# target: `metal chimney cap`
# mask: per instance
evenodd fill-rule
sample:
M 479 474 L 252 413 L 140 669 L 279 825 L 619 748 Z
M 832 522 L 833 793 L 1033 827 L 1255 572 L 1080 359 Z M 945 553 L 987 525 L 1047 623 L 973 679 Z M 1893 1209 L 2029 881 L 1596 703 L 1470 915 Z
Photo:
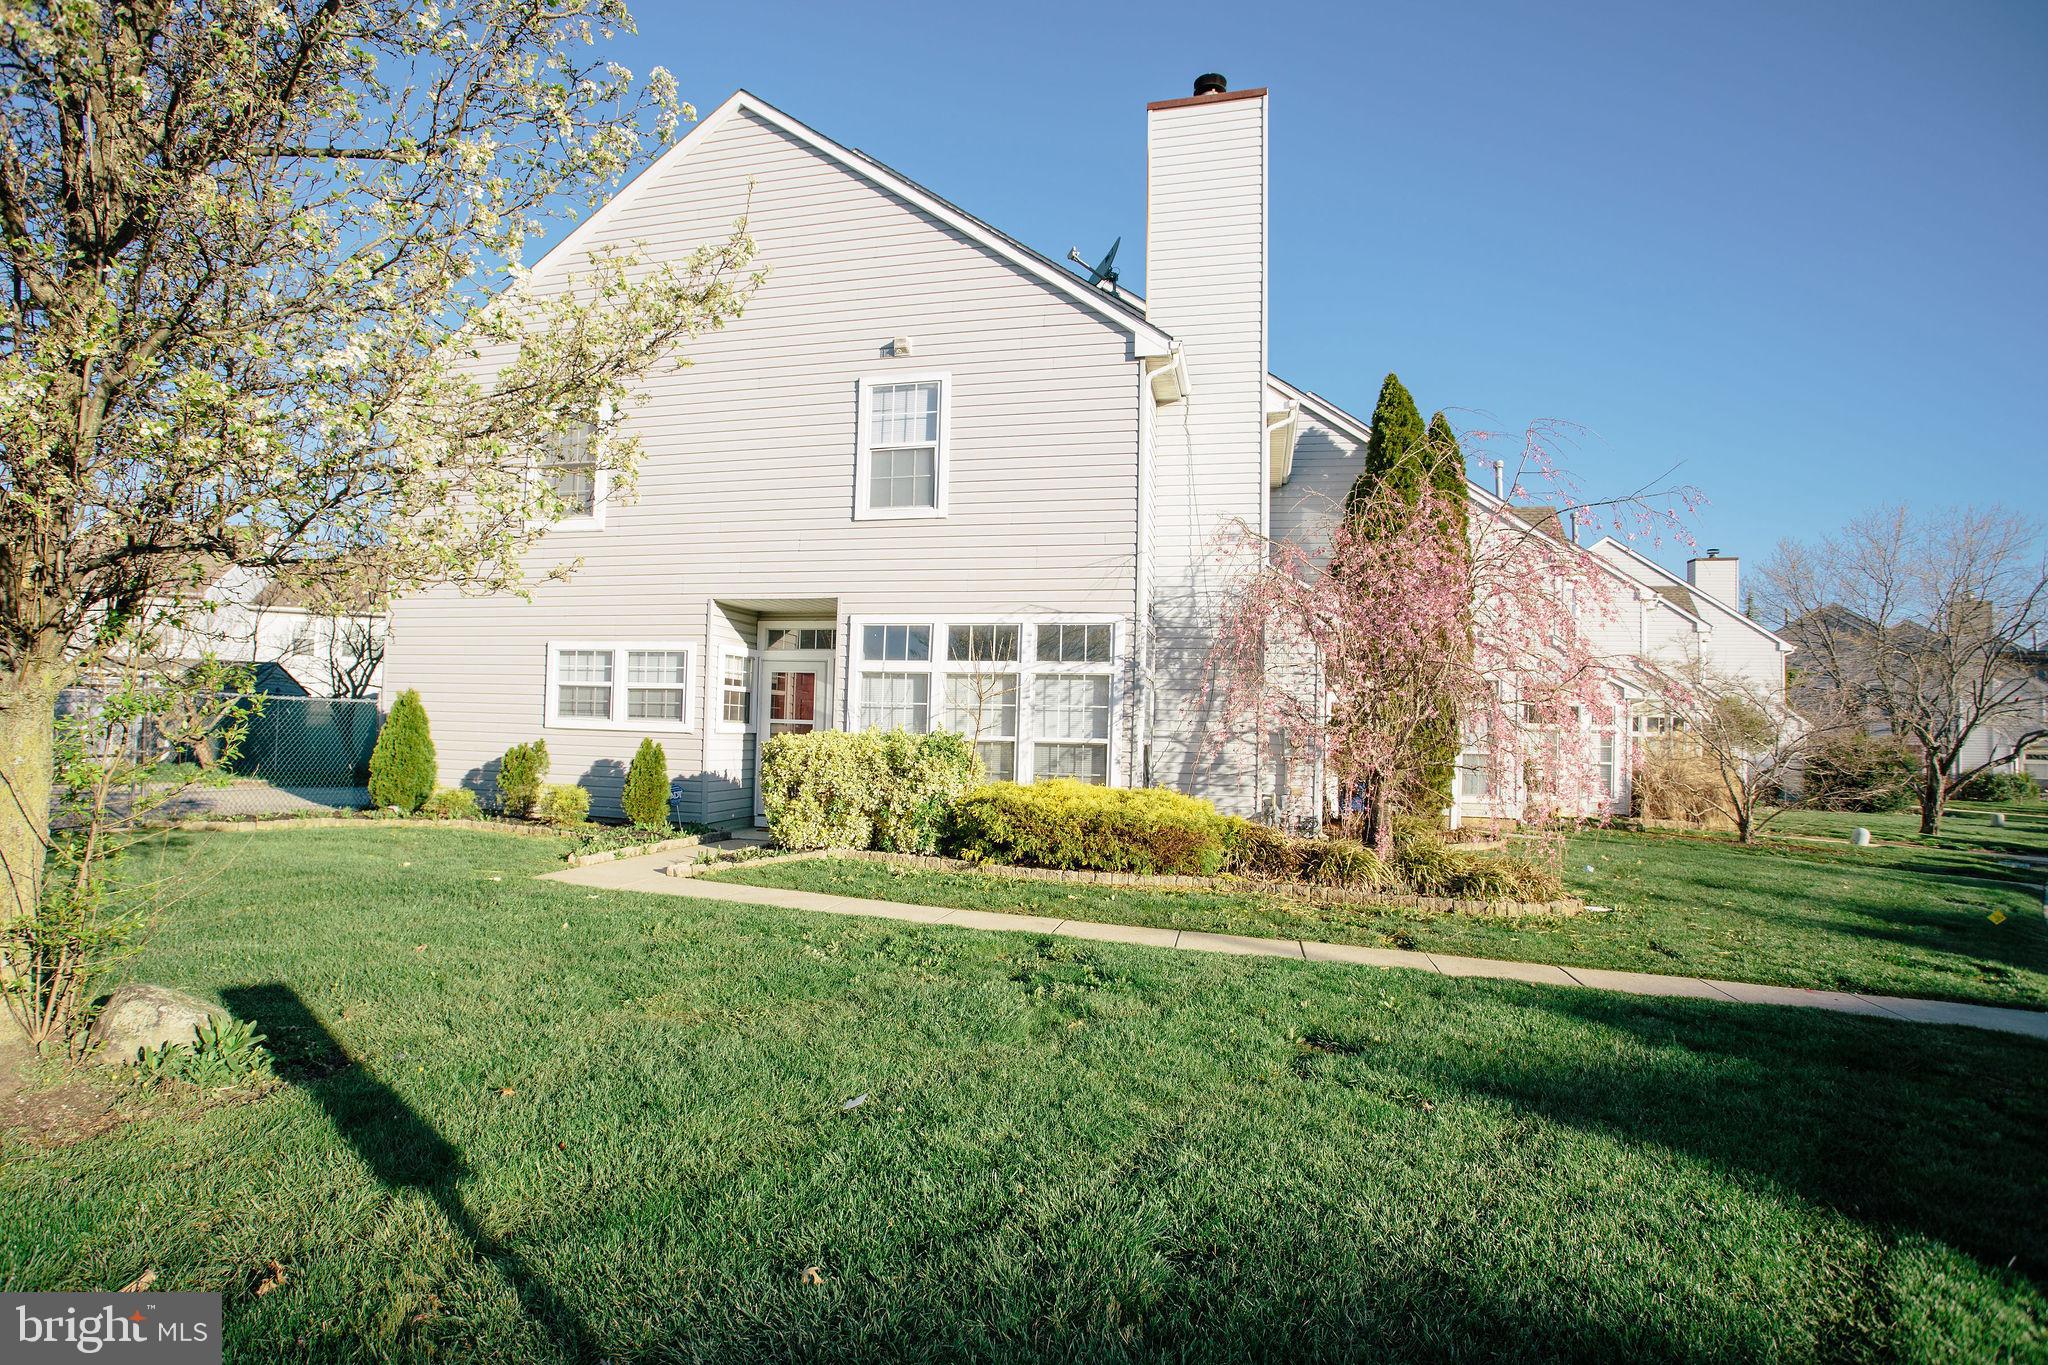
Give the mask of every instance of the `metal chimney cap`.
M 1228 89 L 1227 79 L 1221 73 L 1209 72 L 1196 77 L 1193 84 L 1193 95 L 1198 96 L 1226 93 Z

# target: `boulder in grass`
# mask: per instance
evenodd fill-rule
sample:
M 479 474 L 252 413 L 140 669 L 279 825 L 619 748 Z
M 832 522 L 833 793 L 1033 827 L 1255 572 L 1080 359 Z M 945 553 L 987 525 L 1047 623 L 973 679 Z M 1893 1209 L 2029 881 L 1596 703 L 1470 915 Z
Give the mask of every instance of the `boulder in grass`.
M 104 1065 L 134 1065 L 143 1049 L 174 1045 L 193 1045 L 200 1025 L 209 1019 L 226 1019 L 226 1011 L 171 988 L 144 984 L 128 984 L 117 989 L 108 999 L 92 1026 L 91 1037 L 97 1048 L 97 1059 Z

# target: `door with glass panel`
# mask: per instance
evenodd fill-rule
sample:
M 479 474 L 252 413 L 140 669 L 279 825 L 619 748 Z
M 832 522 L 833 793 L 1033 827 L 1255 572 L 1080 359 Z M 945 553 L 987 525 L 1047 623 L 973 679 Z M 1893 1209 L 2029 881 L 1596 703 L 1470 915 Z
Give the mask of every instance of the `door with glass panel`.
M 758 714 L 756 733 L 761 741 L 783 734 L 797 734 L 830 728 L 832 654 L 837 639 L 834 627 L 823 625 L 763 625 L 760 632 Z M 766 813 L 759 777 L 760 749 L 756 750 L 755 810 L 757 817 Z

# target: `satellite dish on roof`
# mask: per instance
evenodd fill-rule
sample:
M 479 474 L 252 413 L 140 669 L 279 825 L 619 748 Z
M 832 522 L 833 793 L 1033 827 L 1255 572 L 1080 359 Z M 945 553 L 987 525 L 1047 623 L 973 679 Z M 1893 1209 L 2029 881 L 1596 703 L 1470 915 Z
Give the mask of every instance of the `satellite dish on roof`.
M 1088 283 L 1093 286 L 1105 287 L 1114 292 L 1118 277 L 1114 263 L 1121 241 L 1119 236 L 1098 263 L 1091 266 L 1080 254 L 1077 247 L 1069 250 L 1068 259 L 1088 271 Z

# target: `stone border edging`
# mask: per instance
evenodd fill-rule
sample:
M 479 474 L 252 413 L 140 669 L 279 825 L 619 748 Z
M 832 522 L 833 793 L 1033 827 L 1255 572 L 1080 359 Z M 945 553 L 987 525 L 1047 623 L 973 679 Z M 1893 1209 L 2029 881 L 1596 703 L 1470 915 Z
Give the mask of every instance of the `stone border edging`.
M 569 867 L 583 867 L 603 864 L 624 857 L 636 857 L 676 851 L 701 844 L 703 835 L 688 835 L 668 839 L 649 844 L 624 846 L 616 849 L 602 850 L 584 854 L 571 853 L 566 860 Z
M 1571 899 L 1553 902 L 1498 902 L 1379 893 L 1361 889 L 1282 882 L 1251 878 L 1163 875 L 1038 868 L 934 856 L 858 850 L 806 850 L 724 863 L 720 861 L 671 864 L 662 870 L 671 877 L 689 877 L 728 866 L 759 865 L 837 858 L 874 862 L 920 870 L 966 872 L 1005 878 L 1140 889 L 1201 890 L 1231 893 L 1264 892 L 1313 903 L 1333 902 L 1382 908 L 1413 909 L 1483 918 L 1569 917 L 1584 913 L 1585 902 Z

